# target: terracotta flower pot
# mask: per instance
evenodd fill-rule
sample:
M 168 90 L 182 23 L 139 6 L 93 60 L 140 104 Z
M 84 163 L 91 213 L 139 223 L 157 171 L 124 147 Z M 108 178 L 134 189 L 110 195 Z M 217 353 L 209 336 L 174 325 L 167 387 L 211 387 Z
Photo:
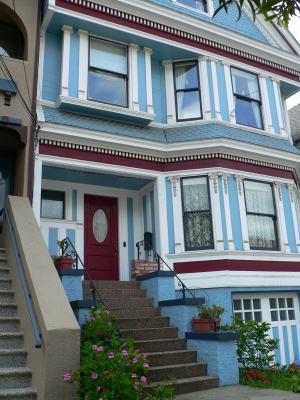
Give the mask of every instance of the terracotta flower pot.
M 198 318 L 193 318 L 192 322 L 193 326 L 195 332 L 212 332 L 214 331 L 214 327 L 213 323 L 211 319 L 207 319 L 203 318 L 202 319 Z
M 54 263 L 57 270 L 59 272 L 66 269 L 72 269 L 73 265 L 73 259 L 69 257 L 60 257 L 56 259 Z

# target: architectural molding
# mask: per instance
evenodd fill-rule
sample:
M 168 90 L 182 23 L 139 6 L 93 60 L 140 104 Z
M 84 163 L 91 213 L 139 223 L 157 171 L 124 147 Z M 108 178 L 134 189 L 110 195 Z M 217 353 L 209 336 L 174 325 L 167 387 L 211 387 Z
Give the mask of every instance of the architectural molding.
M 162 62 L 165 69 L 165 86 L 166 92 L 167 114 L 167 123 L 175 123 L 176 119 L 175 101 L 174 86 L 173 68 L 173 64 L 172 60 L 166 60 Z
M 79 42 L 79 54 L 78 77 L 78 97 L 83 100 L 87 100 L 88 80 L 88 71 L 89 49 L 89 41 L 88 32 L 83 30 L 78 30 Z
M 145 71 L 146 89 L 147 109 L 148 114 L 153 114 L 154 112 L 153 100 L 152 89 L 152 80 L 151 65 L 151 61 L 152 49 L 144 47 L 143 52 L 144 50 L 145 62 Z
M 61 71 L 61 95 L 66 96 L 70 95 L 69 94 L 69 75 L 70 55 L 71 33 L 73 32 L 73 28 L 69 26 L 63 25 L 61 29 L 62 29 L 63 33 L 62 56 Z
M 128 65 L 129 73 L 129 83 L 128 81 L 129 89 L 129 109 L 136 112 L 139 112 L 139 108 L 138 87 L 138 66 L 137 57 L 139 48 L 138 44 L 130 43 L 128 47 L 128 53 L 129 67 Z
M 168 179 L 170 182 L 172 186 L 173 192 L 173 196 L 176 197 L 177 193 L 177 185 L 179 181 L 180 183 L 180 177 L 176 176 L 172 176 L 168 177 Z

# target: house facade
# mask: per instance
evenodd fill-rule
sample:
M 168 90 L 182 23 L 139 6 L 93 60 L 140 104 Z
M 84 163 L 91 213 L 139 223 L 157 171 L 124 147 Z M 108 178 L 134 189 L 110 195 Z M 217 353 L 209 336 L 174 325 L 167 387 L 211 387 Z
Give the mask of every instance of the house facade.
M 280 348 L 276 353 L 277 362 L 287 365 L 300 357 L 300 247 L 298 182 L 300 170 L 300 151 L 293 146 L 285 100 L 300 89 L 300 46 L 288 31 L 258 18 L 253 23 L 250 12 L 246 7 L 238 23 L 235 10 L 212 17 L 218 1 L 184 0 L 156 0 L 120 1 L 50 0 L 45 4 L 41 38 L 39 73 L 39 89 L 37 110 L 40 128 L 35 160 L 33 208 L 51 255 L 57 255 L 57 240 L 69 237 L 94 280 L 131 280 L 131 261 L 137 258 L 136 243 L 143 240 L 145 232 L 151 232 L 154 248 L 190 289 L 194 290 L 209 301 L 225 307 L 224 322 L 229 322 L 232 315 L 271 323 L 270 336 L 280 339 Z M 141 248 L 141 258 L 151 259 L 152 253 Z

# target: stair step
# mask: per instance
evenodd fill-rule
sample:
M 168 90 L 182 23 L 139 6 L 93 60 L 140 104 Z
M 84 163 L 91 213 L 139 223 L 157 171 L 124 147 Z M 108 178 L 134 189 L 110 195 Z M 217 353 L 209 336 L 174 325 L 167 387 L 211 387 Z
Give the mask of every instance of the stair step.
M 4 389 L 25 388 L 30 386 L 31 384 L 32 371 L 28 368 L 0 368 L 0 389 Z
M 0 269 L 0 278 L 7 278 L 9 276 L 10 270 L 7 266 L 1 266 Z
M 0 332 L 15 332 L 19 330 L 20 318 L 16 317 L 0 317 Z
M 14 299 L 15 290 L 0 290 L 0 304 L 3 303 L 12 303 Z
M 0 390 L 0 399 L 20 400 L 36 400 L 37 398 L 37 392 L 33 389 L 29 387 L 30 388 L 12 389 Z
M 23 333 L 17 332 L 0 332 L 0 349 L 21 349 L 23 346 L 24 337 Z
M 9 349 L 1 350 L 0 348 L 0 368 L 20 367 L 24 367 L 26 363 L 27 352 L 23 350 L 17 349 Z
M 6 289 L 10 290 L 11 288 L 11 282 L 12 282 L 10 278 L 0 278 L 0 290 L 8 290 Z
M 147 317 L 145 318 L 119 318 L 115 320 L 116 323 L 120 330 L 121 329 L 132 329 L 147 328 L 168 327 L 169 325 L 169 317 Z
M 126 298 L 122 299 L 114 298 L 106 298 L 104 302 L 107 308 L 121 307 L 126 308 L 132 308 L 149 307 L 153 306 L 153 299 L 149 298 L 146 298 L 138 297 L 136 298 Z
M 110 307 L 110 311 L 118 318 L 136 318 L 149 317 L 153 317 L 160 316 L 160 309 L 157 307 L 148 307 L 128 308 L 121 308 L 119 304 L 119 307 Z
M 175 394 L 180 394 L 189 393 L 212 388 L 218 387 L 218 383 L 219 381 L 217 377 L 211 376 L 201 376 L 197 377 L 178 379 L 173 381 L 169 380 L 156 382 L 152 382 L 148 387 L 150 389 L 155 387 L 159 384 L 166 386 L 170 386 L 174 388 Z
M 113 290 L 120 289 L 139 289 L 140 287 L 140 282 L 134 281 L 106 281 L 100 280 L 102 281 L 96 281 L 94 280 L 93 282 L 96 288 L 100 290 L 103 289 L 115 289 Z M 85 280 L 87 281 L 83 281 L 83 287 L 85 288 L 89 288 L 90 282 L 91 281 Z
M 136 340 L 150 340 L 172 338 L 177 338 L 178 333 L 178 329 L 174 327 L 164 327 L 162 328 L 157 328 L 135 329 L 126 329 L 120 330 L 121 335 L 124 337 L 130 337 Z
M 145 298 L 146 296 L 146 289 L 143 289 L 135 288 L 133 289 L 99 289 L 98 291 L 102 299 L 113 298 L 123 299 L 126 298 Z M 84 298 L 91 298 L 92 295 L 90 291 L 90 288 L 85 288 L 84 293 Z
M 149 371 L 149 379 L 152 381 L 163 381 L 169 379 L 177 379 L 188 378 L 207 375 L 207 364 L 201 363 L 194 363 L 180 364 L 168 365 L 162 366 L 150 367 Z
M 143 353 L 150 353 L 157 352 L 182 350 L 186 349 L 186 341 L 183 339 L 175 338 L 177 339 L 165 339 L 149 340 L 145 340 L 135 341 L 135 346 L 136 344 L 137 349 Z
M 8 260 L 6 256 L 1 255 L 1 252 L 0 255 L 0 266 L 2 267 L 6 267 L 8 264 Z
M 197 352 L 193 350 L 176 350 L 178 351 L 160 352 L 148 353 L 147 358 L 151 367 L 158 366 L 177 364 L 180 364 L 193 363 L 197 362 Z
M 0 303 L 0 317 L 15 317 L 17 313 L 17 304 L 15 303 Z

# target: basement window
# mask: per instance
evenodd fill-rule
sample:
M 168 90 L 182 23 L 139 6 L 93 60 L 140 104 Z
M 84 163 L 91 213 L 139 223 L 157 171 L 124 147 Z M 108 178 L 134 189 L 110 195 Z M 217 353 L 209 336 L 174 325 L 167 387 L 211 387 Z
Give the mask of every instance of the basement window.
M 61 219 L 65 219 L 65 192 L 56 191 L 48 190 L 42 190 L 41 197 L 41 218 Z

